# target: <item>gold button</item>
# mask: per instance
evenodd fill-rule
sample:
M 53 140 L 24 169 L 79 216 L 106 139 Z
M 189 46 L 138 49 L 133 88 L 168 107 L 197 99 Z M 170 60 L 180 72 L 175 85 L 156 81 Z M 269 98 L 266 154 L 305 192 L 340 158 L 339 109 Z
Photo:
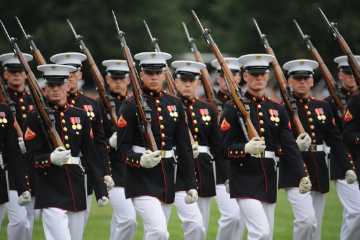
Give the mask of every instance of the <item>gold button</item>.
M 26 118 L 28 116 L 26 114 L 22 114 L 22 118 Z
M 161 124 L 160 127 L 160 129 L 164 129 L 165 128 L 163 124 Z
M 62 119 L 61 121 L 63 124 L 66 123 L 65 119 Z
M 63 112 L 62 112 L 60 112 L 60 116 L 62 116 L 63 118 L 64 114 Z
M 260 128 L 260 132 L 263 132 L 261 133 L 265 132 L 265 129 L 264 128 Z
M 71 103 L 74 104 L 75 104 L 75 100 L 71 100 Z
M 316 143 L 316 139 L 313 139 L 312 142 L 313 143 L 315 144 Z
M 160 122 L 161 121 L 163 120 L 163 116 L 160 115 L 159 118 Z
M 193 121 L 193 124 L 197 124 L 197 120 L 195 118 Z
M 23 100 L 25 99 L 21 98 L 20 97 L 19 102 L 23 103 L 25 101 Z
M 69 131 L 68 130 L 67 127 L 64 127 L 63 130 L 65 132 Z
M 69 138 L 68 135 L 65 135 L 64 138 L 66 140 L 70 139 Z
M 308 109 L 308 105 L 304 105 L 304 108 L 307 109 Z
M 310 116 L 311 115 L 311 111 L 307 111 L 307 115 Z
M 25 106 L 21 106 L 21 110 L 24 110 L 22 111 L 26 110 L 26 107 Z
M 199 129 L 196 127 L 194 130 L 196 133 L 199 132 Z
M 67 148 L 70 148 L 70 145 L 69 144 L 65 144 L 66 149 Z
M 259 105 L 258 103 L 257 108 L 260 109 L 261 107 L 260 103 Z
M 193 106 L 188 107 L 191 109 L 189 110 L 193 110 Z
M 165 134 L 163 133 L 161 133 L 161 137 L 164 138 L 165 136 Z
M 192 117 L 195 117 L 195 113 L 193 111 L 191 114 Z
M 261 120 L 258 122 L 262 125 L 265 123 L 263 122 L 265 121 Z
M 163 147 L 167 144 L 163 141 L 161 143 L 162 148 Z
M 309 122 L 313 122 L 313 118 L 309 118 L 309 120 L 308 118 Z
M 161 107 L 157 107 L 157 111 L 160 112 L 161 112 L 162 108 L 161 110 Z
M 315 133 L 313 132 L 312 131 L 311 136 L 315 137 Z
M 264 113 L 260 112 L 257 114 L 262 117 L 264 115 L 262 114 Z
M 160 103 L 160 100 L 158 99 L 156 99 L 156 103 Z
M 314 125 L 310 125 L 310 129 L 313 130 L 315 128 Z

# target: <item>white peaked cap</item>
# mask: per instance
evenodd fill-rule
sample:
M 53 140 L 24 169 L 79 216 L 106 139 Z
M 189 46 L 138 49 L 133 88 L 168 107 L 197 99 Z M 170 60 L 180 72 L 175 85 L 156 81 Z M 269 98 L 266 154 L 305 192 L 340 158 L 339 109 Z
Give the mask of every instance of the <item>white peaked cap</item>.
M 244 68 L 251 67 L 269 67 L 271 62 L 275 59 L 274 58 L 272 55 L 268 54 L 246 54 L 248 55 L 243 55 L 238 58 L 238 60 L 240 63 Z
M 193 61 L 175 61 L 171 63 L 171 65 L 175 70 L 175 72 L 189 72 L 193 73 L 200 74 L 200 70 L 206 68 L 206 65 L 202 63 Z
M 50 61 L 56 64 L 67 65 L 77 65 L 81 66 L 83 61 L 87 59 L 86 55 L 78 52 L 65 52 L 67 53 L 62 53 L 56 54 L 50 57 Z
M 135 59 L 139 61 L 139 65 L 148 64 L 162 64 L 166 65 L 166 61 L 172 58 L 172 55 L 168 53 L 162 52 L 142 52 L 135 55 L 134 56 Z
M 45 65 L 40 65 L 36 68 L 43 73 L 43 76 L 69 76 L 70 73 L 76 71 L 76 68 L 72 66 L 63 65 L 55 64 L 43 64 Z
M 338 64 L 338 67 L 347 67 L 349 66 L 348 57 L 344 55 L 345 56 L 340 56 L 335 58 L 334 61 L 334 62 Z M 360 55 L 355 55 L 355 57 L 358 63 L 360 64 Z
M 319 64 L 315 61 L 314 60 L 302 59 L 298 59 L 290 61 L 289 61 L 284 64 L 283 67 L 284 70 L 288 71 L 288 73 L 296 72 L 300 71 L 304 71 L 311 72 L 313 73 L 316 68 L 318 68 Z
M 21 64 L 17 56 L 13 53 L 8 53 L 0 55 L 0 61 L 3 67 L 4 66 L 8 64 Z M 23 55 L 26 61 L 29 62 L 33 60 L 33 58 L 31 54 L 23 53 Z
M 129 72 L 129 68 L 126 60 L 104 60 L 102 63 L 102 65 L 106 67 L 106 71 L 114 71 Z
M 225 63 L 227 64 L 231 71 L 232 70 L 240 71 L 241 64 L 240 63 L 238 60 L 238 58 L 231 57 L 227 57 L 225 58 L 224 59 Z M 211 65 L 219 71 L 221 70 L 221 67 L 217 59 L 213 59 L 211 62 Z

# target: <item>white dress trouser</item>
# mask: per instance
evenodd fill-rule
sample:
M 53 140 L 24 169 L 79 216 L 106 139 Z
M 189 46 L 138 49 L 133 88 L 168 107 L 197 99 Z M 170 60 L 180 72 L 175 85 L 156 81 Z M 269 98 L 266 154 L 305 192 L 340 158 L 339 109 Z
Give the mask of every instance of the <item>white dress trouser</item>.
M 317 220 L 315 214 L 315 210 L 313 205 L 313 201 L 310 192 L 302 194 L 299 192 L 299 188 L 286 188 L 287 197 L 289 202 L 292 207 L 294 217 L 293 228 L 293 240 L 312 240 L 316 230 L 317 226 Z
M 343 207 L 343 220 L 340 235 L 340 239 L 343 240 L 360 239 L 360 196 L 359 183 L 357 182 L 353 184 L 347 184 L 345 180 L 336 180 L 336 190 L 341 203 Z
M 175 206 L 178 216 L 183 225 L 184 237 L 185 240 L 200 240 L 205 239 L 205 228 L 203 222 L 203 218 L 198 205 L 196 202 L 191 204 L 186 204 L 185 201 L 186 191 L 179 191 L 175 193 L 174 207 Z
M 2 203 L 4 204 L 0 204 L 0 233 L 1 231 L 2 222 L 3 220 L 6 208 L 6 203 Z
M 9 201 L 7 204 L 7 209 L 9 221 L 7 228 L 8 236 L 8 240 L 31 240 L 32 236 L 33 224 L 35 215 L 34 204 L 34 198 L 31 202 L 24 206 L 20 206 L 18 203 L 18 195 L 17 191 L 11 190 L 9 192 Z
M 46 208 L 42 210 L 42 218 L 45 237 L 46 240 L 83 240 L 83 231 L 85 223 L 85 217 L 86 211 L 72 212 L 64 210 L 57 208 Z
M 245 226 L 241 216 L 239 207 L 235 199 L 230 198 L 230 194 L 226 192 L 225 184 L 217 184 L 216 187 L 216 197 L 215 197 L 220 213 L 220 217 L 218 221 L 218 229 L 217 233 L 216 240 L 241 240 L 243 235 L 244 228 Z
M 157 198 L 149 196 L 142 196 L 136 197 L 131 199 L 136 210 L 143 219 L 144 229 L 144 240 L 166 240 L 170 237 L 167 228 L 167 223 L 163 208 L 162 209 L 162 204 Z
M 207 233 L 208 229 L 210 211 L 211 197 L 199 197 L 198 201 L 197 202 L 198 206 L 202 216 L 203 224 L 205 228 L 205 233 Z
M 316 230 L 313 237 L 314 240 L 321 240 L 321 234 L 322 220 L 324 211 L 325 203 L 325 194 L 313 191 L 311 191 L 311 195 L 313 202 L 313 206 L 315 211 L 315 215 L 317 220 L 317 225 Z
M 238 204 L 246 226 L 248 231 L 248 240 L 271 240 L 273 236 L 274 217 L 276 204 L 265 203 L 255 199 L 237 199 Z
M 85 225 L 84 223 L 84 228 L 85 228 L 89 218 L 92 205 L 93 194 L 89 194 L 91 195 L 87 195 L 86 201 L 87 203 L 87 207 L 85 211 L 84 217 Z
M 126 199 L 124 189 L 123 187 L 115 187 L 110 190 L 109 194 L 109 198 L 112 208 L 112 217 L 110 233 L 110 240 L 130 240 L 134 238 L 136 230 L 136 212 L 132 202 L 130 199 Z

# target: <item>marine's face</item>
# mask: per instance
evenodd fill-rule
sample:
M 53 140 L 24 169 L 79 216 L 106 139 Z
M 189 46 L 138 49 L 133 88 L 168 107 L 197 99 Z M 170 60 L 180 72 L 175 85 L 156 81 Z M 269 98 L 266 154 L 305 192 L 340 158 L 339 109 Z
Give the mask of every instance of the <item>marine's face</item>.
M 108 85 L 111 92 L 118 94 L 124 97 L 126 96 L 128 87 L 130 83 L 130 80 L 128 75 L 124 75 L 124 77 L 123 78 L 117 77 L 116 78 L 109 75 L 106 75 L 106 81 Z
M 288 80 L 289 85 L 293 90 L 295 94 L 301 97 L 303 97 L 309 95 L 312 87 L 313 87 L 314 83 L 314 80 L 312 76 L 310 74 L 309 76 L 297 77 L 290 76 Z
M 162 87 L 165 80 L 165 74 L 163 70 L 155 71 L 153 71 L 141 70 L 140 75 L 144 85 L 144 87 L 148 88 L 149 90 L 156 91 L 158 92 L 162 90 Z
M 266 87 L 269 80 L 269 73 L 267 72 L 265 72 L 261 74 L 252 74 L 248 72 L 244 72 L 244 80 L 246 83 L 248 90 L 252 91 L 253 92 L 259 92 L 265 90 Z

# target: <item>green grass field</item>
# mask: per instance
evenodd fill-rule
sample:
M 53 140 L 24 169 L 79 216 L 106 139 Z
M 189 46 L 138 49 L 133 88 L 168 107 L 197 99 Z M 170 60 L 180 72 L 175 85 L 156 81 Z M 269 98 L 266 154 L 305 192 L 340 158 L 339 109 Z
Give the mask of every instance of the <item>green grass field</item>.
M 342 209 L 336 194 L 334 187 L 332 187 L 331 192 L 327 195 L 326 204 L 326 208 L 324 216 L 322 231 L 322 239 L 331 240 L 339 239 L 339 234 L 342 217 Z M 109 234 L 111 215 L 111 207 L 99 208 L 94 203 L 93 206 L 88 224 L 86 228 L 84 240 L 92 240 L 109 239 Z M 292 235 L 292 213 L 291 208 L 287 201 L 284 191 L 280 191 L 278 201 L 276 212 L 275 229 L 275 235 L 274 239 L 279 239 L 284 240 L 291 239 Z M 170 233 L 170 239 L 183 239 L 181 224 L 178 218 L 177 218 L 175 210 L 173 210 L 168 228 Z M 211 217 L 209 227 L 208 239 L 215 239 L 217 230 L 217 223 L 219 216 L 215 200 L 213 201 L 211 211 Z M 44 239 L 41 222 L 37 221 L 34 227 L 34 240 Z M 143 230 L 140 218 L 138 221 L 138 228 L 135 239 L 142 239 Z M 0 236 L 0 240 L 6 240 L 6 228 L 7 220 L 5 219 L 2 226 Z

